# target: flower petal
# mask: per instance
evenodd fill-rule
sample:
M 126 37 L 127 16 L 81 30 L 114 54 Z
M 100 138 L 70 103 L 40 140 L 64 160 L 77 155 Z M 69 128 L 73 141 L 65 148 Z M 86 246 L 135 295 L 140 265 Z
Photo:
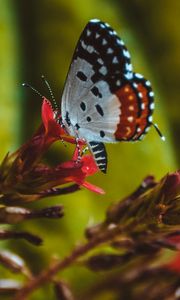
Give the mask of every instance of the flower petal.
M 82 184 L 82 186 L 96 193 L 104 195 L 102 194 L 105 194 L 105 191 L 99 187 L 96 186 L 88 182 L 84 181 Z
M 45 129 L 46 138 L 48 138 L 48 140 L 52 140 L 52 142 L 61 138 L 61 135 L 65 134 L 64 130 L 63 129 L 57 121 L 55 116 L 55 112 L 54 112 L 51 104 L 49 100 L 47 100 L 44 96 L 41 111 L 42 119 Z

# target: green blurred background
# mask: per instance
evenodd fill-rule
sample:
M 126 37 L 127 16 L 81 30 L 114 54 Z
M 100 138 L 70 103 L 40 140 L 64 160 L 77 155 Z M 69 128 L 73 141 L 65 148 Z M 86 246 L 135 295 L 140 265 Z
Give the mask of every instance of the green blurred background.
M 48 263 L 54 253 L 60 257 L 68 253 L 76 242 L 83 239 L 83 232 L 85 227 L 101 220 L 108 205 L 133 191 L 146 175 L 154 174 L 158 180 L 165 174 L 176 169 L 180 160 L 179 151 L 180 119 L 179 95 L 180 87 L 180 37 L 179 33 L 180 7 L 180 0 L 133 0 L 123 1 L 107 0 L 103 1 L 87 0 L 52 0 L 26 1 L 0 0 L 0 122 L 1 126 L 0 135 L 1 147 L 0 156 L 1 160 L 8 151 L 12 151 L 29 138 L 37 127 L 41 120 L 40 112 L 41 100 L 29 90 L 24 90 L 20 83 L 25 81 L 30 83 L 34 86 L 43 94 L 48 97 L 46 89 L 41 80 L 41 74 L 45 75 L 49 81 L 56 97 L 60 101 L 62 90 L 69 65 L 75 46 L 81 32 L 90 18 L 98 18 L 109 23 L 119 34 L 123 39 L 131 54 L 134 70 L 142 74 L 151 81 L 155 92 L 156 109 L 154 115 L 154 119 L 158 124 L 167 139 L 164 144 L 152 128 L 148 134 L 142 142 L 134 143 L 119 143 L 115 145 L 107 145 L 109 159 L 108 174 L 104 175 L 100 173 L 92 177 L 90 181 L 106 190 L 106 196 L 96 195 L 89 191 L 83 190 L 72 195 L 43 200 L 39 203 L 29 205 L 29 207 L 41 207 L 61 203 L 65 206 L 65 217 L 58 221 L 29 221 L 18 226 L 18 229 L 26 229 L 41 235 L 44 239 L 44 245 L 38 249 L 24 242 L 11 242 L 8 247 L 25 258 L 36 273 Z M 74 268 L 64 274 L 78 294 L 95 277 L 84 269 Z M 46 156 L 46 161 L 53 164 L 70 159 L 73 149 L 73 145 L 66 148 L 59 142 L 50 149 Z M 45 293 L 41 291 L 35 294 L 32 299 L 45 299 L 43 295 L 46 295 L 46 299 L 54 299 L 52 292 L 47 286 Z M 5 245 L 3 241 L 0 247 Z M 4 269 L 0 270 L 3 275 Z

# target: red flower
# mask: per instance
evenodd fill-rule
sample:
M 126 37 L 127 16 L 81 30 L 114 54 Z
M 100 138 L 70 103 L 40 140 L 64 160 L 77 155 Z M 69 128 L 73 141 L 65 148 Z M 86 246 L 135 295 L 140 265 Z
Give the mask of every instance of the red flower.
M 59 124 L 57 121 L 60 117 L 57 112 L 54 111 L 51 104 L 49 100 L 47 100 L 44 96 L 41 111 L 42 119 L 45 130 L 45 138 L 48 143 L 51 143 L 61 138 L 65 141 L 75 144 L 76 143 L 74 138 L 67 135 L 65 131 Z M 83 144 L 82 141 L 81 144 Z
M 165 268 L 170 270 L 171 271 L 178 273 L 180 273 L 180 251 L 177 255 L 176 254 L 174 258 L 173 256 L 173 258 L 169 263 L 164 266 Z
M 30 140 L 20 147 L 16 152 L 6 156 L 0 167 L 0 192 L 2 195 L 1 200 L 5 202 L 10 202 L 13 200 L 33 201 L 40 198 L 51 195 L 55 195 L 78 189 L 78 186 L 83 186 L 92 191 L 103 194 L 103 190 L 85 181 L 86 177 L 90 176 L 99 171 L 99 170 L 91 154 L 83 155 L 79 163 L 77 163 L 77 150 L 76 148 L 72 160 L 60 164 L 54 167 L 51 167 L 40 162 L 41 157 L 54 142 L 63 138 L 63 140 L 73 143 L 75 143 L 75 139 L 67 135 L 63 128 L 58 124 L 56 116 L 56 112 L 54 112 L 50 103 L 46 98 L 43 98 L 42 109 L 42 119 L 43 123 Z M 73 186 L 66 188 L 63 187 L 59 188 L 60 185 L 63 185 L 67 183 L 73 183 Z

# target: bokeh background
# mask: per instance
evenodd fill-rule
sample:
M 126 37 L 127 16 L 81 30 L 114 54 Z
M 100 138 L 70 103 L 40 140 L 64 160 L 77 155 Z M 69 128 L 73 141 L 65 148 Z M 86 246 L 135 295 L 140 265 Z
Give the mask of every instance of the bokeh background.
M 159 179 L 168 172 L 173 171 L 178 168 L 180 139 L 180 107 L 179 103 L 180 83 L 180 0 L 130 0 L 126 1 L 120 0 L 85 0 L 52 0 L 26 1 L 0 0 L 0 145 L 0 158 L 2 159 L 8 151 L 13 151 L 31 136 L 41 121 L 40 111 L 41 100 L 29 90 L 25 89 L 21 86 L 21 82 L 29 82 L 48 98 L 48 93 L 41 79 L 41 74 L 45 75 L 50 83 L 56 98 L 60 102 L 63 86 L 75 46 L 81 32 L 90 18 L 98 18 L 109 23 L 119 34 L 123 39 L 131 54 L 134 70 L 142 74 L 151 81 L 154 89 L 156 105 L 154 119 L 166 137 L 166 143 L 162 142 L 153 128 L 141 143 L 119 143 L 115 145 L 107 145 L 109 159 L 108 174 L 104 175 L 100 173 L 92 177 L 90 181 L 106 190 L 106 196 L 96 195 L 89 191 L 83 190 L 74 194 L 53 199 L 49 198 L 38 203 L 30 204 L 29 207 L 41 207 L 61 203 L 65 206 L 65 218 L 55 221 L 29 221 L 19 225 L 18 229 L 27 229 L 44 237 L 44 244 L 38 249 L 24 242 L 11 242 L 8 247 L 25 258 L 36 273 L 47 265 L 53 254 L 63 258 L 79 240 L 83 240 L 83 234 L 85 226 L 101 221 L 108 205 L 133 191 L 146 175 L 153 174 Z M 69 280 L 77 294 L 86 287 L 89 283 L 98 278 L 85 269 L 74 266 L 71 270 L 64 272 L 63 276 Z M 73 146 L 64 147 L 60 141 L 50 149 L 45 158 L 49 163 L 53 164 L 70 159 L 73 151 Z M 47 286 L 45 290 L 37 292 L 31 299 L 54 299 L 52 289 Z M 7 277 L 10 275 L 0 268 L 0 274 Z M 0 247 L 6 247 L 7 243 L 1 242 Z

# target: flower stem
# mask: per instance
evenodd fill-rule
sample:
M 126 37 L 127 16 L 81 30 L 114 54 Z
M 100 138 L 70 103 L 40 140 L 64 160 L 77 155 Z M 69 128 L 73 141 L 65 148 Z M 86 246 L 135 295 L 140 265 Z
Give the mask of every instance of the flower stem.
M 47 269 L 39 274 L 38 276 L 34 278 L 26 285 L 21 289 L 19 291 L 15 297 L 14 300 L 25 300 L 29 294 L 30 294 L 44 284 L 51 280 L 56 273 L 68 267 L 72 264 L 80 257 L 84 255 L 97 246 L 108 241 L 113 239 L 116 235 L 121 233 L 122 231 L 122 227 L 116 226 L 117 227 L 107 229 L 105 232 L 96 237 L 92 239 L 86 243 L 74 249 L 69 256 L 65 257 L 62 261 L 59 261 L 52 265 Z

